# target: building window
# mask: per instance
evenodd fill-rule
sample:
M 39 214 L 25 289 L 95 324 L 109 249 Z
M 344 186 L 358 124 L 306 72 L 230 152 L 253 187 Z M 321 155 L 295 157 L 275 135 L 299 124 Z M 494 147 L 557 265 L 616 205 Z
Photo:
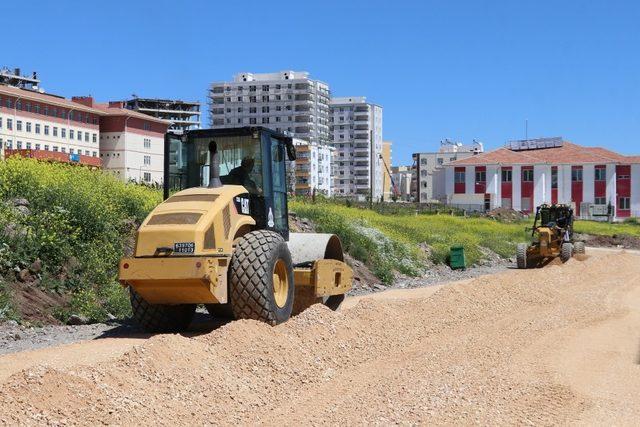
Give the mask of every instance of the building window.
M 44 127 L 44 135 L 49 135 L 49 127 L 50 126 L 46 125 Z
M 606 205 L 606 197 L 595 197 L 594 203 L 597 205 Z
M 145 138 L 143 142 L 144 142 L 144 148 L 151 148 L 151 140 L 147 138 Z
M 620 197 L 619 200 L 619 204 L 618 209 L 623 210 L 629 210 L 631 205 L 630 202 L 630 198 L 628 197 Z
M 31 149 L 32 147 L 32 146 L 31 142 L 27 142 L 26 145 L 26 149 Z
M 264 124 L 268 124 L 269 122 L 269 117 L 262 117 L 262 123 Z
M 82 141 L 82 133 L 81 131 L 77 131 L 77 139 L 78 141 Z
M 256 124 L 256 118 L 249 118 L 249 123 L 252 124 Z
M 73 129 L 69 129 L 69 138 L 73 140 L 75 135 L 74 136 L 74 131 Z
M 533 169 L 526 169 L 522 170 L 522 181 L 525 182 L 533 182 L 534 178 L 534 173 Z
M 52 132 L 53 130 L 53 136 L 56 137 L 58 136 L 58 129 L 57 127 L 53 127 Z
M 444 159 L 442 158 L 438 158 L 437 160 L 437 164 L 439 165 L 443 165 L 444 161 Z M 425 158 L 425 162 L 426 164 L 426 160 Z
M 0 130 L 2 127 L 2 117 L 0 117 Z
M 506 182 L 512 182 L 512 170 L 502 170 L 501 174 L 502 176 L 502 182 L 508 183 Z
M 143 178 L 145 182 L 151 182 L 151 173 L 149 172 L 144 172 L 143 176 L 145 177 Z
M 580 168 L 576 168 L 572 169 L 572 181 L 575 182 L 582 182 L 583 178 L 583 170 Z
M 93 133 L 95 134 L 92 134 L 92 141 L 93 143 L 97 143 L 97 134 Z
M 454 181 L 456 184 L 460 184 L 465 183 L 465 177 L 466 173 L 463 171 L 456 171 L 455 174 L 455 181 Z
M 65 128 L 61 128 L 61 136 L 62 138 L 66 138 L 66 130 Z
M 35 145 L 35 149 L 38 150 L 42 149 L 41 148 L 41 144 L 37 143 Z
M 89 132 L 85 132 L 84 137 L 85 142 L 89 142 Z
M 16 130 L 18 131 L 22 131 L 22 122 L 21 120 L 17 120 L 16 123 Z M 31 123 L 27 122 L 27 132 L 31 132 Z
M 595 168 L 595 181 L 606 181 L 606 168 L 602 167 L 599 167 Z
M 149 130 L 151 129 L 150 123 L 148 122 L 144 122 L 143 125 L 143 129 L 148 131 Z
M 475 172 L 476 178 L 476 183 L 482 183 L 486 182 L 486 171 L 477 171 Z
M 95 151 L 92 152 L 92 157 L 97 157 L 97 152 Z
M 18 150 L 22 149 L 22 143 L 21 141 L 17 141 L 16 146 L 16 147 Z
M 551 173 L 551 188 L 553 189 L 557 189 L 558 187 L 558 172 L 557 168 L 553 167 Z
M 59 147 L 57 146 L 53 146 L 53 150 L 54 152 L 58 152 L 59 151 Z
M 37 103 L 35 106 L 34 104 L 34 111 L 36 114 L 40 114 L 40 107 Z
M 62 153 L 66 153 L 66 147 L 61 147 L 61 151 Z
M 7 128 L 8 130 L 12 130 L 13 128 L 13 124 L 12 119 L 9 119 L 8 117 L 7 122 Z
M 49 151 L 49 145 L 44 145 L 44 149 L 45 151 Z
M 150 165 L 151 163 L 151 156 L 145 155 L 143 159 L 144 165 Z

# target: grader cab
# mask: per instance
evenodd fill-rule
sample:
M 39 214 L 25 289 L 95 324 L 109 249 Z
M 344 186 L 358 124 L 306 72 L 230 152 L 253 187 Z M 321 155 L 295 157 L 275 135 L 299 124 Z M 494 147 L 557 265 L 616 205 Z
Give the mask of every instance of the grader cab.
M 573 224 L 574 220 L 573 209 L 567 205 L 551 205 L 543 204 L 537 208 L 533 226 L 531 230 L 531 244 L 521 243 L 517 245 L 516 259 L 518 268 L 524 269 L 534 265 L 542 266 L 545 261 L 558 257 L 565 263 L 576 253 L 584 254 L 585 250 L 584 242 L 574 242 L 573 235 Z
M 231 129 L 187 131 L 184 135 L 167 134 L 165 140 L 164 201 L 149 214 L 138 230 L 134 256 L 120 260 L 119 281 L 129 288 L 134 317 L 146 331 L 179 331 L 188 327 L 198 304 L 204 304 L 214 317 L 253 319 L 275 325 L 315 303 L 324 303 L 335 310 L 351 287 L 353 272 L 344 262 L 342 246 L 338 237 L 330 234 L 289 233 L 286 164 L 296 157 L 291 138 L 264 128 L 237 128 Z

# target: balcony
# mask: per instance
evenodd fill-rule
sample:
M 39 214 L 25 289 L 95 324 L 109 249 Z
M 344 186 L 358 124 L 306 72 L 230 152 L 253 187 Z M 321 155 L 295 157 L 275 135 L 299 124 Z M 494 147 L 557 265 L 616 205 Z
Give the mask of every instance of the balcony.
M 296 115 L 294 121 L 297 123 L 313 123 L 312 116 L 308 115 Z
M 369 110 L 369 106 L 367 105 L 363 105 L 365 106 L 356 106 L 354 110 L 356 112 L 368 112 Z
M 370 136 L 368 132 L 366 133 L 355 133 L 354 135 L 354 139 L 357 140 L 369 140 Z
M 354 122 L 357 123 L 368 123 L 369 121 L 369 117 L 366 115 L 356 115 L 354 118 Z

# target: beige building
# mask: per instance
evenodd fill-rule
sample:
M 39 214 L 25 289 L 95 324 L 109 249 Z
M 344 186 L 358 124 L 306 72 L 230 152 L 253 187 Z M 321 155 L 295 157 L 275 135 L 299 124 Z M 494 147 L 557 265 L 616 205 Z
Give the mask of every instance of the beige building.
M 382 145 L 382 149 L 381 153 L 382 159 L 382 166 L 381 170 L 382 176 L 382 182 L 383 200 L 388 201 L 392 200 L 392 194 L 393 194 L 391 170 L 390 170 L 392 162 L 392 141 L 384 141 Z

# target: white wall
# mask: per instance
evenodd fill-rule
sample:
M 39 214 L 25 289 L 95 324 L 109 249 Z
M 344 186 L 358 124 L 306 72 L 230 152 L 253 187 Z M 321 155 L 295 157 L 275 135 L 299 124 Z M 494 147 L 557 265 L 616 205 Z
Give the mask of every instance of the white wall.
M 487 187 L 486 192 L 492 195 L 491 200 L 491 208 L 497 208 L 501 206 L 501 200 L 500 167 L 492 165 L 488 165 L 487 168 Z
M 595 199 L 594 193 L 595 165 L 591 164 L 583 165 L 583 203 L 594 203 Z
M 617 195 L 616 184 L 617 180 L 616 169 L 616 164 L 606 164 L 606 194 L 607 202 L 612 204 L 613 206 L 617 208 Z
M 551 165 L 534 165 L 534 195 L 533 208 L 544 203 L 549 204 L 551 203 Z
M 100 140 L 103 168 L 111 171 L 124 181 L 143 181 L 145 171 L 151 173 L 150 183 L 162 183 L 164 166 L 164 137 L 146 135 L 130 132 L 106 132 L 101 134 Z M 149 139 L 151 144 L 149 149 L 144 147 L 144 139 Z M 144 156 L 149 156 L 151 161 L 149 165 L 144 164 Z
M 631 167 L 631 216 L 636 216 L 640 217 L 640 164 L 632 164 Z
M 514 165 L 512 171 L 512 208 L 515 210 L 522 210 L 521 180 L 522 176 L 521 165 Z
M 455 172 L 454 167 L 450 166 L 452 167 L 445 167 L 445 191 L 448 198 L 451 198 L 454 193 L 454 181 L 455 177 L 454 170 Z M 420 192 L 420 189 L 416 190 Z
M 571 191 L 571 165 L 558 165 L 558 203 L 570 204 L 572 196 Z
M 475 166 L 466 166 L 465 169 L 465 193 L 468 194 L 474 194 L 475 192 Z

